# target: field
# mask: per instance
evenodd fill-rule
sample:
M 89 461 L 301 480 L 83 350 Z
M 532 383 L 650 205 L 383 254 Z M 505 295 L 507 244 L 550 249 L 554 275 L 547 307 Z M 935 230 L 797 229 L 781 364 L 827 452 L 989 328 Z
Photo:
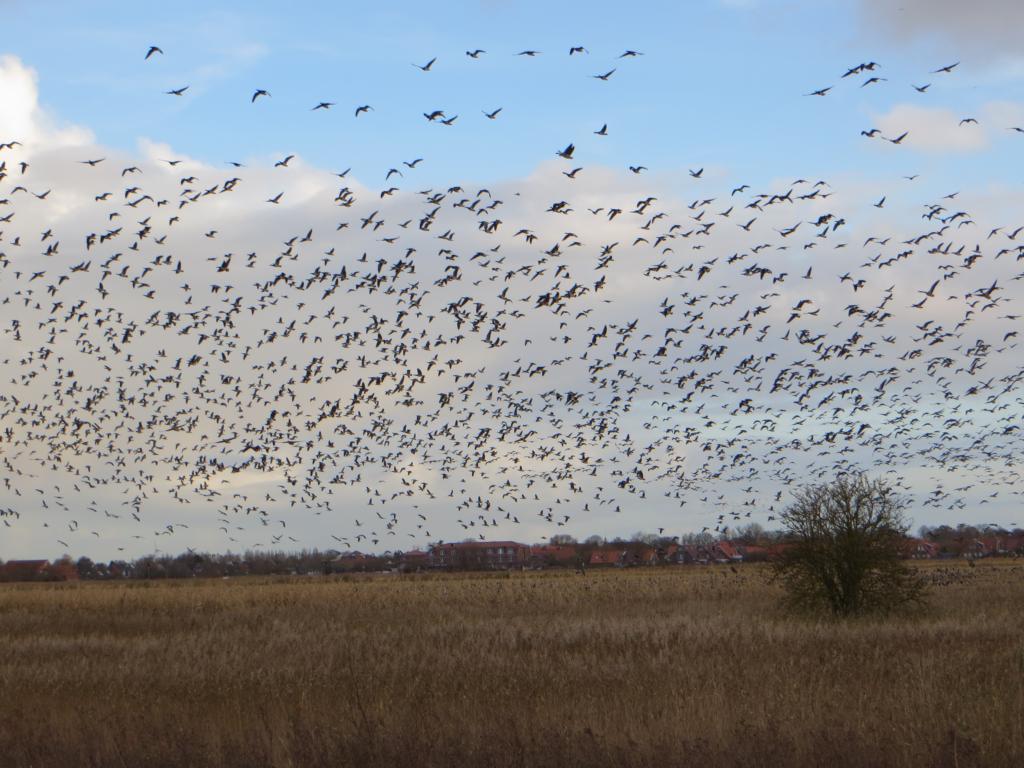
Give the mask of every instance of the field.
M 840 623 L 793 618 L 778 611 L 775 591 L 757 566 L 634 570 L 575 575 L 543 573 L 476 575 L 0 586 L 0 763 L 12 766 L 692 766 L 1024 766 L 1024 566 L 1012 562 L 924 566 L 935 581 L 927 611 L 912 617 Z

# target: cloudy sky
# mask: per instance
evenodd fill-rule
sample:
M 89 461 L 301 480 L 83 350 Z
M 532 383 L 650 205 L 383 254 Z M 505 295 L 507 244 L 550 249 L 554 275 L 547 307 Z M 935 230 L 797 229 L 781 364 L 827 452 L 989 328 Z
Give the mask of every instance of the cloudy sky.
M 108 558 L 160 550 L 324 547 L 405 548 L 464 536 L 537 540 L 557 533 L 619 535 L 662 527 L 676 533 L 756 521 L 768 524 L 794 486 L 846 467 L 866 469 L 901 485 L 915 522 L 1016 522 L 1017 314 L 1016 228 L 1020 225 L 1024 65 L 1012 35 L 1022 11 L 1012 3 L 735 1 L 650 4 L 640 13 L 621 4 L 464 3 L 375 7 L 179 4 L 171 11 L 125 4 L 4 4 L 6 41 L 0 53 L 0 132 L 3 196 L 0 367 L 5 486 L 0 489 L 0 558 L 69 553 Z M 416 403 L 399 382 L 425 372 Z M 355 281 L 325 294 L 342 265 Z M 659 349 L 674 332 L 692 339 L 668 352 Z M 452 124 L 424 118 L 438 109 Z

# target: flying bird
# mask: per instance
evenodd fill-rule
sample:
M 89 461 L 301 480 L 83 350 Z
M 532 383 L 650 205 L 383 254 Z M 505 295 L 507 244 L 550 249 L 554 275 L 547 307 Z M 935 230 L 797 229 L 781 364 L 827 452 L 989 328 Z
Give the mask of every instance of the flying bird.
M 1024 285 L 1024 218 L 1012 206 L 991 210 L 964 191 L 942 196 L 926 185 L 886 216 L 887 182 L 828 177 L 829 155 L 805 178 L 790 177 L 784 156 L 750 184 L 733 185 L 684 166 L 702 194 L 683 200 L 636 164 L 624 185 L 576 163 L 575 144 L 562 145 L 559 174 L 488 184 L 470 163 L 480 149 L 461 131 L 449 132 L 468 169 L 432 167 L 420 189 L 397 188 L 424 159 L 399 160 L 420 124 L 410 104 L 365 126 L 381 146 L 344 145 L 366 165 L 364 174 L 307 172 L 271 146 L 271 167 L 211 166 L 134 151 L 109 168 L 98 148 L 31 155 L 14 137 L 0 137 L 0 313 L 6 312 L 0 369 L 7 382 L 0 426 L 13 450 L 1 453 L 0 514 L 5 529 L 20 524 L 5 508 L 22 504 L 45 525 L 72 508 L 118 521 L 109 532 L 138 541 L 184 534 L 186 524 L 142 522 L 176 504 L 244 550 L 285 545 L 288 518 L 329 517 L 339 545 L 373 547 L 394 537 L 427 546 L 440 508 L 458 538 L 503 540 L 530 506 L 545 539 L 583 514 L 650 509 L 655 494 L 671 505 L 704 504 L 705 531 L 725 534 L 746 518 L 772 521 L 784 488 L 869 466 L 888 467 L 898 485 L 944 516 L 975 505 L 1000 489 L 1011 492 L 1016 475 L 991 459 L 1019 454 L 1019 305 Z M 528 88 L 547 126 L 604 113 L 597 90 L 563 93 L 565 75 L 551 59 L 552 70 Z M 886 81 L 875 61 L 849 67 L 838 89 L 862 87 Z M 486 103 L 503 99 L 513 61 L 489 60 Z M 852 138 L 830 117 L 805 129 L 841 128 L 825 147 L 841 153 Z M 277 174 L 306 179 L 289 206 L 276 208 L 292 188 L 272 179 Z M 426 122 L 454 126 L 460 115 L 428 109 Z M 370 510 L 359 520 L 340 501 L 359 497 Z M 615 60 L 630 68 L 650 63 L 629 49 Z M 909 133 L 889 138 L 873 127 L 859 135 L 899 145 Z M 700 471 L 682 461 L 683 450 L 699 454 Z M 951 468 L 971 480 L 951 491 Z M 497 150 L 512 158 L 523 148 L 503 143 Z M 108 107 L 130 121 L 130 103 Z M 480 110 L 491 121 L 502 107 Z

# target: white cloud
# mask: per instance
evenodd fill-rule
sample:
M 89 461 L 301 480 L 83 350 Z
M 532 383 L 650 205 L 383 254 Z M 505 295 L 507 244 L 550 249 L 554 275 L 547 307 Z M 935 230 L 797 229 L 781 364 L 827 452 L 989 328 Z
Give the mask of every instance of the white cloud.
M 988 136 L 984 125 L 971 123 L 961 124 L 962 120 L 972 116 L 956 114 L 948 108 L 919 106 L 910 104 L 898 104 L 891 108 L 887 113 L 877 116 L 874 124 L 886 139 L 895 139 L 904 133 L 908 133 L 900 145 L 927 152 L 975 152 L 986 148 L 989 144 Z M 873 141 L 884 141 L 879 137 Z
M 1024 127 L 1024 104 L 1007 101 L 996 101 L 984 104 L 973 114 L 960 114 L 946 107 L 926 107 L 906 103 L 894 105 L 887 113 L 875 116 L 874 125 L 880 129 L 883 136 L 892 139 L 906 132 L 906 138 L 901 142 L 901 146 L 933 153 L 970 153 L 988 149 L 994 142 L 1009 138 L 1021 138 L 1013 127 Z M 879 136 L 875 141 L 887 146 Z
M 38 103 L 38 78 L 34 69 L 26 66 L 15 56 L 5 55 L 0 58 L 0 104 L 4 105 L 0 113 L 0 142 L 19 141 L 27 147 L 43 145 L 52 150 L 60 147 L 85 145 L 93 140 L 91 132 L 76 126 L 58 127 Z

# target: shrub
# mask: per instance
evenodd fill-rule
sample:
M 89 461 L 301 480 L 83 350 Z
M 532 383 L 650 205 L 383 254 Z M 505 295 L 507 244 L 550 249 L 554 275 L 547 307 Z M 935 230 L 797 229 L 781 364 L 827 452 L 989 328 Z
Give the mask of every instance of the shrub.
M 833 482 L 807 487 L 797 492 L 795 500 L 779 517 L 787 533 L 788 545 L 773 565 L 773 578 L 785 588 L 788 605 L 802 611 L 827 611 L 839 617 L 874 612 L 888 612 L 920 602 L 923 596 L 924 582 L 903 560 L 901 550 L 908 528 L 902 513 L 903 502 L 884 481 L 870 481 L 863 475 L 840 476 Z

